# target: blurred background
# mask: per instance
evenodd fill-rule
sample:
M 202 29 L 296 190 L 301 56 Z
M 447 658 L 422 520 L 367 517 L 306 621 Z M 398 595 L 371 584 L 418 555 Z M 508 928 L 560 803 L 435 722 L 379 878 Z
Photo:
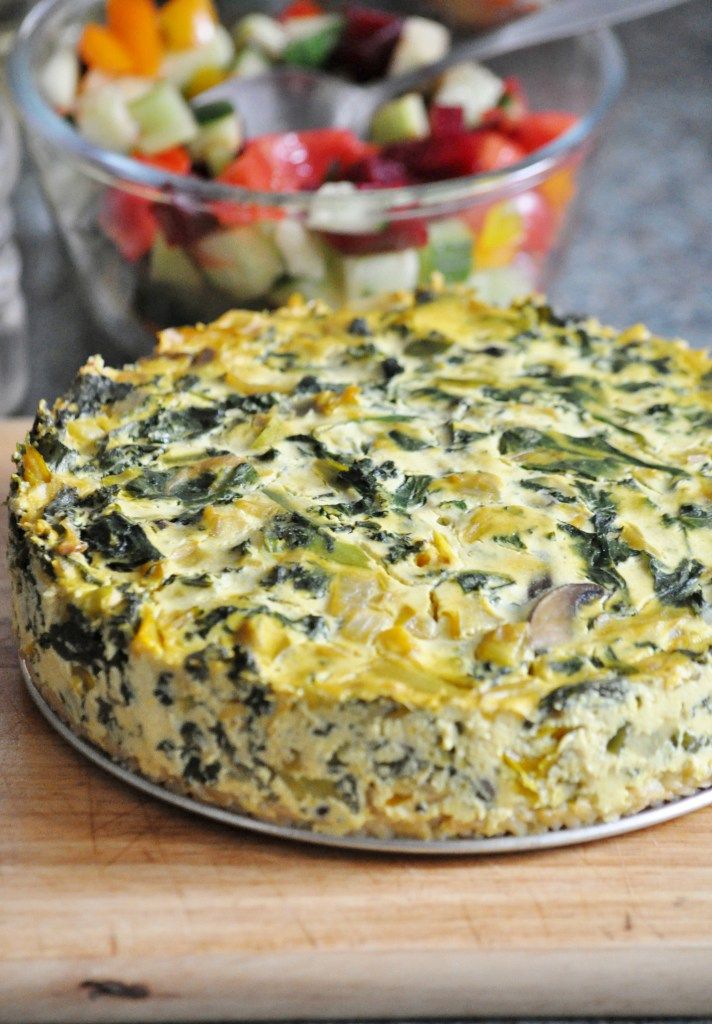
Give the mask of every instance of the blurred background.
M 661 335 L 687 337 L 695 346 L 706 346 L 712 334 L 712 246 L 712 4 L 707 0 L 693 0 L 676 8 L 618 29 L 629 63 L 629 78 L 623 98 L 605 128 L 600 147 L 588 166 L 565 251 L 555 270 L 550 288 L 551 300 L 562 309 L 593 314 L 620 327 L 642 320 Z M 16 219 L 16 238 L 23 264 L 23 285 L 27 308 L 30 381 L 18 412 L 31 413 L 40 397 L 52 398 L 66 387 L 81 363 L 93 352 L 100 351 L 110 362 L 126 361 L 91 319 L 73 281 L 73 272 L 54 228 L 29 160 L 25 155 L 12 202 Z

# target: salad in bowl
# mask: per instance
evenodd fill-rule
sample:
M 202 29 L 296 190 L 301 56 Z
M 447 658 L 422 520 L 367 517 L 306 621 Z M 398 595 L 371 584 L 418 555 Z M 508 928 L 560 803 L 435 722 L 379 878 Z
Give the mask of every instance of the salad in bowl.
M 210 89 L 231 77 L 253 77 L 284 68 L 305 68 L 368 83 L 434 63 L 448 54 L 452 34 L 446 25 L 417 13 L 400 14 L 354 4 L 326 7 L 312 0 L 295 0 L 285 6 L 213 6 L 212 0 L 108 0 L 44 0 L 26 18 L 12 62 L 11 81 L 28 125 L 40 175 L 95 311 L 123 344 L 140 349 L 145 330 L 213 316 L 233 305 L 277 306 L 295 292 L 332 303 L 365 303 L 384 292 L 426 285 L 434 272 L 449 282 L 472 282 L 495 301 L 543 285 L 576 192 L 579 169 L 597 127 L 620 87 L 622 60 L 613 38 L 605 32 L 503 58 L 488 67 L 471 62 L 456 63 L 420 91 L 409 91 L 377 108 L 365 138 L 334 126 L 246 136 L 240 111 L 226 100 L 205 101 Z

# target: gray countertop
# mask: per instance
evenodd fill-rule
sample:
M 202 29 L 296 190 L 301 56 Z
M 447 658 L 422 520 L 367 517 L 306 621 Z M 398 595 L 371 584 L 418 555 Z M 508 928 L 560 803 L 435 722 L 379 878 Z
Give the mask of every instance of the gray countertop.
M 712 339 L 712 88 L 712 5 L 709 0 L 692 0 L 683 6 L 621 28 L 620 33 L 630 64 L 630 80 L 624 97 L 607 128 L 603 143 L 589 171 L 568 251 L 550 291 L 554 303 L 563 309 L 592 312 L 605 322 L 621 326 L 641 320 L 662 335 L 687 337 L 694 345 L 707 345 Z M 109 361 L 123 361 L 91 323 L 74 286 L 71 271 L 29 167 L 25 170 L 16 195 L 19 239 L 25 266 L 25 289 L 30 309 L 31 383 L 22 411 L 31 412 L 41 396 L 52 398 L 68 384 L 80 363 L 93 351 L 101 351 Z

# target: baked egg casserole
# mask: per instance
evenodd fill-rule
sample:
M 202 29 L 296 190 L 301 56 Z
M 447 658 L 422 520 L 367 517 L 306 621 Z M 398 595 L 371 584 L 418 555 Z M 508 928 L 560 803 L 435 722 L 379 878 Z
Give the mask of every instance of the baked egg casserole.
M 538 298 L 492 308 L 464 290 L 398 293 L 363 313 L 295 300 L 273 314 L 234 310 L 210 325 L 163 331 L 154 355 L 118 370 L 93 357 L 52 409 L 42 403 L 31 432 L 18 448 L 10 498 L 10 561 L 15 623 L 22 655 L 40 692 L 71 729 L 123 764 L 172 789 L 266 820 L 333 834 L 443 838 L 521 834 L 612 819 L 710 783 L 712 776 L 712 362 L 704 353 L 654 337 L 640 325 L 619 333 L 587 317 L 560 317 Z

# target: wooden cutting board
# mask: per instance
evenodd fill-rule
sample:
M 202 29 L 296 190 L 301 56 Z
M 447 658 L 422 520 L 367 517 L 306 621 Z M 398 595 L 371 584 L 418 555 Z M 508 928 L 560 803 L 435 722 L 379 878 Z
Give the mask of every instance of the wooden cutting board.
M 23 691 L 8 619 L 8 590 L 3 558 L 0 585 L 0 1021 L 149 1021 L 525 1015 L 712 1015 L 712 809 L 644 832 L 587 846 L 512 856 L 419 859 L 335 852 L 258 837 L 201 820 L 135 792 L 83 760 L 48 727 Z M 26 422 L 0 422 L 0 494 L 6 491 L 10 447 L 27 426 Z

